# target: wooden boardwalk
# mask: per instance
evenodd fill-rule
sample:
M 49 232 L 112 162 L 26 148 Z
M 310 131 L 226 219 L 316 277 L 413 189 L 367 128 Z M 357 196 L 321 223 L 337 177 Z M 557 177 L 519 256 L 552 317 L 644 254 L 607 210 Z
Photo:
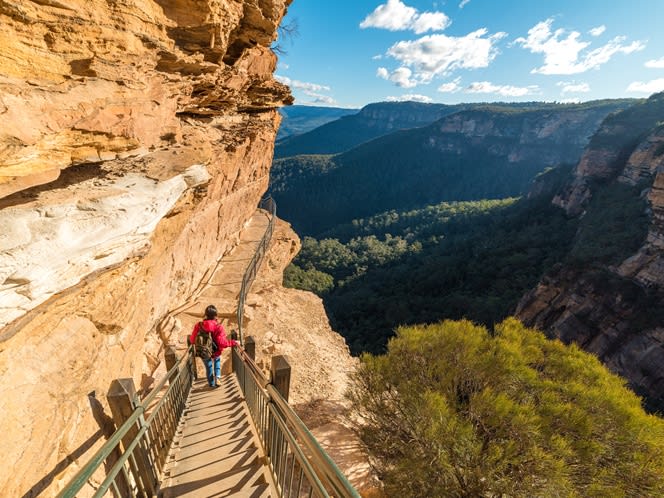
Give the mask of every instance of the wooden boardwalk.
M 264 464 L 265 459 L 261 449 L 239 387 L 233 374 L 222 376 L 222 387 L 210 388 L 205 379 L 200 379 L 194 383 L 172 450 L 171 460 L 165 467 L 165 476 L 160 495 L 164 498 L 189 497 L 193 498 L 232 497 L 260 498 L 277 496 L 272 487 L 269 472 Z
M 230 370 L 228 363 L 229 351 L 224 351 L 222 356 L 222 387 L 210 388 L 207 383 L 201 361 L 196 359 L 199 375 L 193 386 L 175 438 L 160 490 L 160 495 L 164 498 L 189 497 L 193 498 L 232 497 L 276 497 L 268 469 L 239 386 L 233 373 L 223 373 Z M 208 304 L 215 304 L 219 311 L 219 318 L 228 332 L 235 327 L 235 313 L 243 275 L 256 250 L 270 219 L 265 211 L 258 210 L 240 234 L 240 243 L 227 255 L 223 257 L 189 302 L 174 313 L 188 335 L 196 322 L 200 321 L 205 308 Z

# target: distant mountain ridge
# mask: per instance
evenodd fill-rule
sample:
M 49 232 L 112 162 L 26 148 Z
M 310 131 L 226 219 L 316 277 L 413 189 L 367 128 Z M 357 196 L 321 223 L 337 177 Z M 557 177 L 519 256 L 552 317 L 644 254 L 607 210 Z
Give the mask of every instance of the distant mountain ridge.
M 440 202 L 509 197 L 525 193 L 534 177 L 545 168 L 566 162 L 576 163 L 590 138 L 605 117 L 632 104 L 633 100 L 611 100 L 575 105 L 549 104 L 501 104 L 497 105 L 471 104 L 428 108 L 436 114 L 446 115 L 427 126 L 402 130 L 379 137 L 338 155 L 296 156 L 275 161 L 272 171 L 271 190 L 280 206 L 280 214 L 302 234 L 320 233 L 336 225 L 391 209 L 406 209 Z M 388 125 L 426 121 L 426 117 L 418 117 L 406 112 L 388 119 L 389 106 L 377 104 L 364 109 L 361 113 L 332 122 L 306 135 L 329 133 L 330 126 L 340 126 L 363 114 L 362 121 L 368 130 L 367 123 L 375 122 L 375 129 L 386 129 Z
M 382 102 L 367 105 L 358 112 L 328 123 L 304 134 L 287 138 L 278 142 L 275 147 L 275 158 L 280 158 L 303 154 L 334 154 L 348 150 L 364 142 L 401 129 L 409 129 L 427 125 L 446 115 L 462 110 L 466 105 L 425 104 L 414 102 Z
M 357 113 L 359 109 L 297 105 L 294 105 L 280 108 L 279 112 L 283 118 L 276 138 L 277 142 L 281 141 L 288 137 L 305 133 L 344 116 Z

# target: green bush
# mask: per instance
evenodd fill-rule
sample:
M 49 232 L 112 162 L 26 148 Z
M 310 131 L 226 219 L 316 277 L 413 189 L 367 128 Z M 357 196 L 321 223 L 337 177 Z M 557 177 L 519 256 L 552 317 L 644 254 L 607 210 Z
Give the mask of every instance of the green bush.
M 626 388 L 623 380 L 608 371 L 596 358 L 574 347 L 549 339 L 511 318 L 496 326 L 493 333 L 468 321 L 446 321 L 434 325 L 400 328 L 384 356 L 364 355 L 348 395 L 362 423 L 358 428 L 384 483 L 387 496 L 412 497 L 664 497 L 664 421 L 643 411 L 639 398 Z

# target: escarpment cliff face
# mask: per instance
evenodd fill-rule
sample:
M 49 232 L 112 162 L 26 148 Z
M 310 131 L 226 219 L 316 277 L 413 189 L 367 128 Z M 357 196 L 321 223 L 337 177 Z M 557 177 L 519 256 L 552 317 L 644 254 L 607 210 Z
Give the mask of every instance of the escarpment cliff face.
M 0 271 L 0 428 L 0 452 L 11 465 L 0 470 L 0 496 L 53 495 L 112 430 L 105 395 L 113 378 L 132 377 L 139 389 L 150 385 L 166 344 L 177 340 L 161 325 L 171 310 L 188 300 L 208 270 L 236 244 L 236 239 L 267 188 L 274 139 L 279 121 L 276 108 L 292 100 L 287 88 L 272 79 L 276 58 L 269 48 L 289 0 L 102 0 L 44 1 L 10 0 L 0 3 Z
M 275 161 L 271 182 L 271 191 L 279 204 L 281 216 L 288 220 L 301 235 L 320 235 L 334 226 L 389 210 L 411 209 L 444 201 L 472 200 L 511 197 L 525 194 L 535 176 L 547 168 L 563 163 L 576 163 L 583 152 L 585 146 L 604 118 L 612 112 L 627 107 L 635 101 L 593 101 L 583 105 L 535 104 L 527 106 L 517 104 L 475 105 L 473 109 L 457 110 L 463 105 L 431 108 L 431 114 L 449 113 L 428 126 L 412 127 L 380 136 L 339 154 L 327 156 L 295 156 Z M 344 123 L 358 123 L 362 115 L 363 130 L 369 130 L 367 114 L 378 119 L 391 109 L 399 119 L 409 116 L 421 122 L 427 108 L 416 107 L 420 114 L 399 113 L 385 103 L 365 107 L 358 115 L 342 118 L 292 140 L 331 137 L 331 129 Z M 321 141 L 317 153 L 323 152 L 330 142 L 326 141 L 324 146 Z M 458 109 L 450 115 L 450 109 Z
M 625 101 L 615 101 L 580 107 L 549 109 L 523 109 L 495 108 L 463 111 L 443 118 L 428 128 L 428 145 L 444 152 L 451 152 L 460 155 L 470 155 L 475 148 L 486 150 L 490 156 L 503 157 L 510 163 L 514 164 L 527 162 L 548 165 L 577 161 L 591 137 L 608 114 L 626 106 Z
M 516 314 L 525 321 L 566 342 L 574 342 L 597 355 L 614 371 L 625 377 L 636 392 L 644 397 L 647 405 L 654 410 L 664 411 L 664 129 L 656 124 L 664 118 L 664 94 L 657 94 L 642 104 L 608 118 L 590 144 L 574 171 L 569 186 L 553 201 L 572 214 L 583 213 L 579 232 L 569 261 L 541 280 L 538 286 L 522 299 Z M 601 241 L 590 247 L 585 233 L 594 228 Z M 644 225 L 642 230 L 633 229 L 635 225 Z M 619 249 L 607 251 L 612 246 Z

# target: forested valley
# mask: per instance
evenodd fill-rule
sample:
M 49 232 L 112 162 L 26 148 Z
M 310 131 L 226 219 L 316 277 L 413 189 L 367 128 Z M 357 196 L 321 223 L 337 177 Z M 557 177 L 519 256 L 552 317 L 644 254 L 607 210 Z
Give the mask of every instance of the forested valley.
M 431 323 L 444 319 L 468 319 L 489 327 L 513 313 L 519 300 L 543 275 L 564 263 L 574 265 L 615 263 L 637 248 L 645 236 L 648 226 L 638 188 L 606 185 L 595 198 L 585 218 L 571 217 L 550 202 L 568 180 L 574 163 L 548 165 L 543 161 L 557 159 L 577 160 L 591 136 L 581 143 L 567 130 L 555 139 L 523 141 L 533 134 L 527 129 L 551 117 L 551 108 L 530 106 L 463 111 L 424 127 L 390 133 L 337 155 L 302 155 L 275 160 L 271 190 L 285 219 L 303 236 L 302 249 L 285 274 L 285 285 L 315 292 L 322 297 L 333 327 L 345 337 L 353 353 L 381 353 L 398 325 Z M 558 109 L 563 120 L 566 112 L 595 112 L 601 119 L 625 101 Z M 487 130 L 481 138 L 457 131 L 453 118 L 482 124 Z M 519 162 L 508 156 L 515 150 L 525 158 Z

